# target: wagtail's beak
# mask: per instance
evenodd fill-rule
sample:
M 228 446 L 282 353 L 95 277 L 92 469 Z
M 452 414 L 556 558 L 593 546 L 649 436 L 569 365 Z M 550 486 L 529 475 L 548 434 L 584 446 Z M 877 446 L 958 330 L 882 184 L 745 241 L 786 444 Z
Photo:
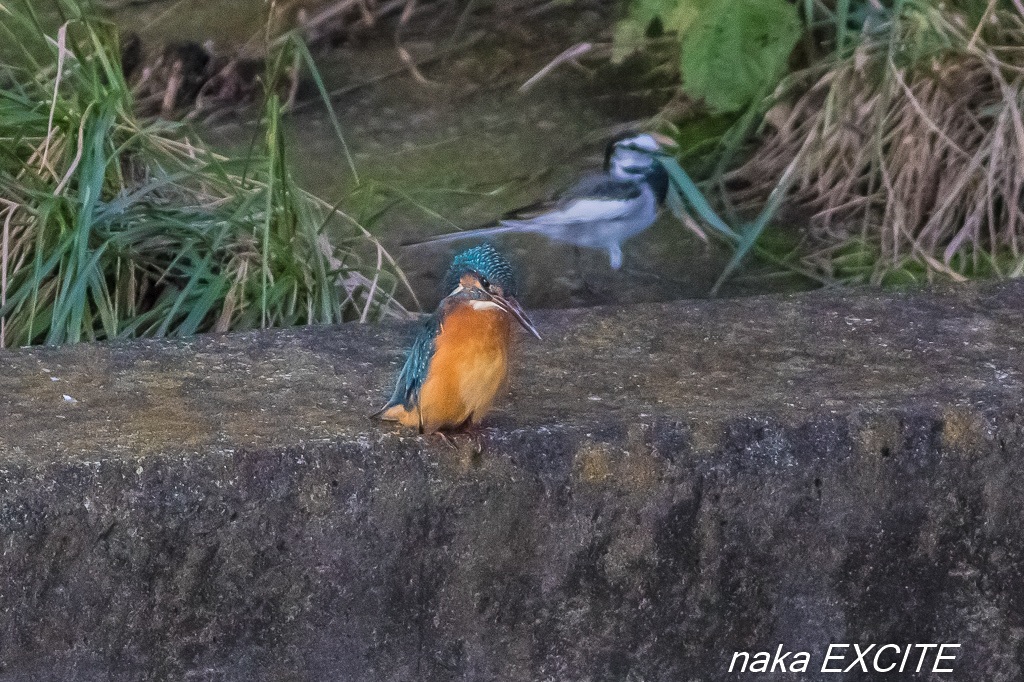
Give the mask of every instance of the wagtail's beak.
M 649 133 L 654 140 L 664 149 L 673 151 L 678 147 L 678 143 L 672 138 L 666 135 L 659 133 Z
M 509 297 L 507 298 L 500 296 L 490 294 L 491 300 L 512 315 L 520 324 L 525 329 L 533 335 L 540 341 L 541 337 L 534 325 L 518 302 L 513 298 Z

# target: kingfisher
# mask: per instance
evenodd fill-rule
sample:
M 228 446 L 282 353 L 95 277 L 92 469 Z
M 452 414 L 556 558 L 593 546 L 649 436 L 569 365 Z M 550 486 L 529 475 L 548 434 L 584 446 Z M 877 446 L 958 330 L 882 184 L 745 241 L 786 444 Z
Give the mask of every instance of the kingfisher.
M 456 256 L 444 280 L 444 290 L 449 292 L 419 333 L 398 376 L 396 387 L 389 402 L 372 417 L 417 427 L 421 434 L 460 429 L 472 424 L 478 424 L 489 410 L 498 391 L 505 382 L 516 322 L 540 340 L 540 335 L 516 299 L 517 281 L 507 260 L 488 243 L 465 251 Z
M 664 203 L 669 186 L 669 175 L 657 158 L 664 153 L 662 143 L 675 145 L 671 139 L 661 135 L 629 133 L 612 140 L 607 145 L 603 172 L 587 175 L 552 204 L 530 207 L 529 213 L 520 212 L 499 222 L 498 226 L 455 232 L 428 239 L 419 243 L 450 241 L 516 232 L 540 233 L 552 239 L 584 247 L 607 250 L 611 268 L 617 270 L 621 267 L 623 258 L 621 246 L 626 239 L 646 229 L 656 220 L 660 206 Z

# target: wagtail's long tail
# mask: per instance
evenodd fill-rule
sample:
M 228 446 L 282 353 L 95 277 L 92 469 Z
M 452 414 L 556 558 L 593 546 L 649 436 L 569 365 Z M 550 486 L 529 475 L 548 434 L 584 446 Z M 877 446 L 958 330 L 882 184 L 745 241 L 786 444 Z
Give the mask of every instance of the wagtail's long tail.
M 453 232 L 434 236 L 419 240 L 404 242 L 401 246 L 410 246 L 429 243 L 436 243 L 447 242 L 465 239 L 488 237 L 494 235 L 512 232 L 518 232 L 531 231 L 529 228 L 522 225 L 504 223 L 498 226 L 479 228 Z

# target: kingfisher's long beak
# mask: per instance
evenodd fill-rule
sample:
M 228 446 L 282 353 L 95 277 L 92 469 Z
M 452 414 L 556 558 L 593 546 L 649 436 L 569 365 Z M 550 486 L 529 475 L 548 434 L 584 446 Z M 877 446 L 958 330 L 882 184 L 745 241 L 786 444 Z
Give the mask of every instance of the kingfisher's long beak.
M 491 300 L 509 313 L 519 322 L 521 326 L 533 335 L 539 340 L 542 338 L 527 315 L 516 299 L 511 297 L 506 298 L 498 295 L 490 294 Z

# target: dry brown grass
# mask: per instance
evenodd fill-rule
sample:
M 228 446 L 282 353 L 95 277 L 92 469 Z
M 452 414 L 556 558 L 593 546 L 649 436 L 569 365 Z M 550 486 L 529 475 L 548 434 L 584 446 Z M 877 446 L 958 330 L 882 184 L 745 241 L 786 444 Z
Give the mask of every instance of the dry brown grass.
M 790 164 L 796 163 L 796 177 L 790 189 L 790 203 L 811 213 L 808 236 L 815 248 L 807 263 L 831 275 L 880 283 L 894 270 L 905 269 L 957 279 L 976 274 L 1016 277 L 1024 273 L 1024 213 L 1021 208 L 1024 160 L 1024 92 L 1024 22 L 1020 14 L 996 10 L 994 1 L 976 31 L 962 16 L 926 3 L 906 2 L 900 17 L 884 16 L 869 22 L 854 53 L 824 69 L 809 70 L 792 78 L 780 101 L 802 89 L 791 106 L 777 105 L 769 118 L 776 126 L 754 157 L 726 179 L 746 187 L 739 198 L 762 200 Z M 851 253 L 851 245 L 872 257 L 858 269 L 843 271 L 840 258 Z

